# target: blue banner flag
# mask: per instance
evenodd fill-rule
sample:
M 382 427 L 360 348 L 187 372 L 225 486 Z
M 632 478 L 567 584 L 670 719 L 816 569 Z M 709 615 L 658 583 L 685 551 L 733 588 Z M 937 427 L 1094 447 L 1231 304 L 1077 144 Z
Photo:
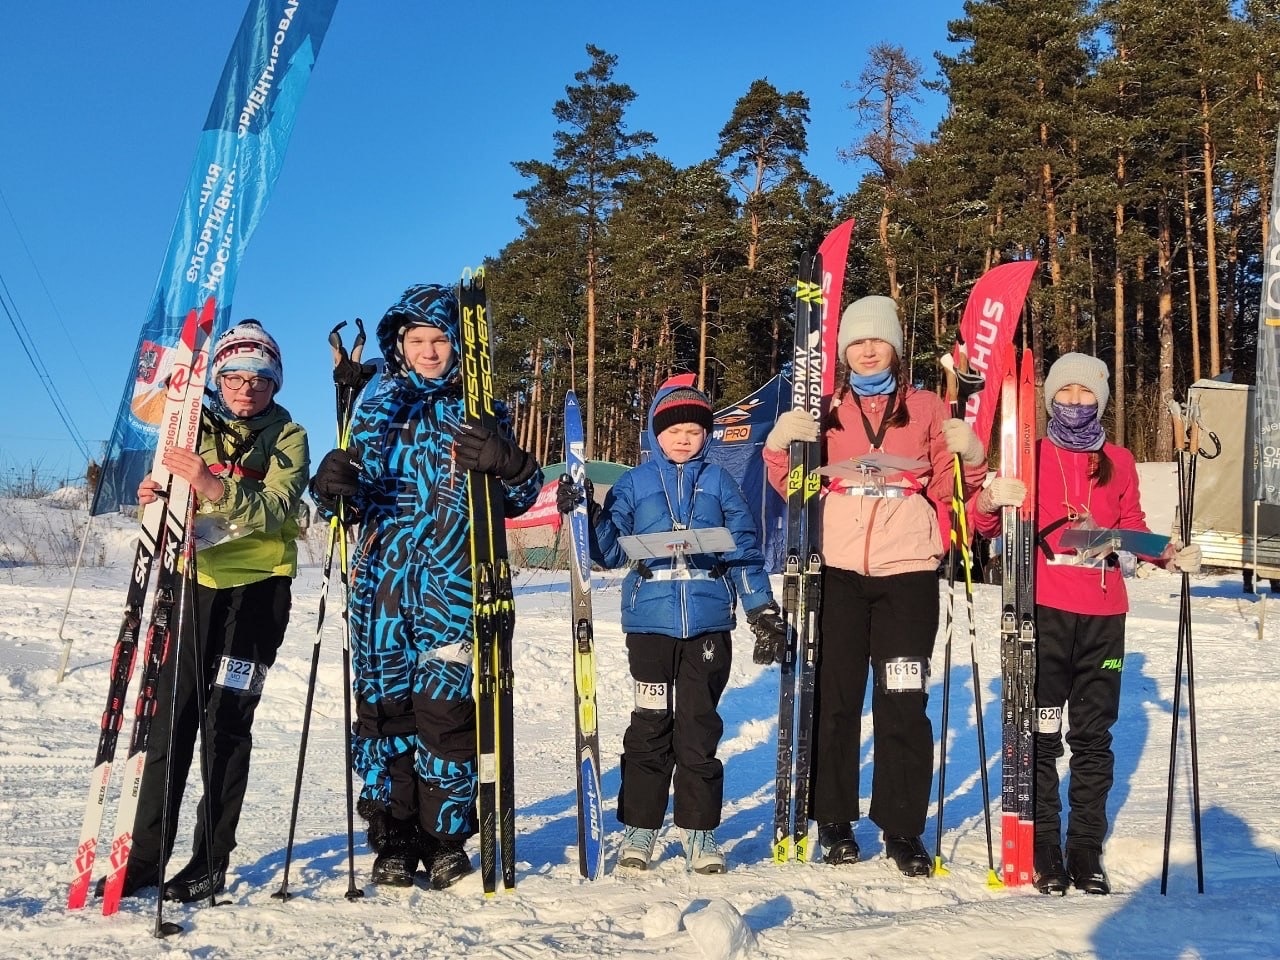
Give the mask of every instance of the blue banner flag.
M 149 468 L 157 441 L 157 427 L 164 404 L 166 380 L 183 319 L 211 297 L 216 301 L 215 338 L 227 328 L 237 271 L 245 248 L 267 204 L 281 167 L 300 103 L 338 0 L 251 0 L 228 57 L 202 131 L 195 160 L 129 372 L 91 510 L 96 515 L 136 502 L 136 487 Z

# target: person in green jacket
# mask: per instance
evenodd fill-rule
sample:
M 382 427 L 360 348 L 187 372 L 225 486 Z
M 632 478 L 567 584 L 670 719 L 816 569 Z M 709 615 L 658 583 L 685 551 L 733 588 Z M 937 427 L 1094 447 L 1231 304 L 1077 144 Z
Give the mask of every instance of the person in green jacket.
M 207 789 L 197 808 L 193 859 L 164 884 L 165 899 L 189 902 L 223 890 L 249 775 L 252 723 L 266 677 L 284 637 L 291 607 L 291 582 L 297 571 L 298 509 L 310 474 L 306 432 L 275 399 L 284 381 L 279 347 L 256 320 L 243 320 L 219 338 L 212 353 L 211 374 L 216 390 L 205 400 L 199 453 L 171 447 L 162 457 L 166 469 L 190 483 L 197 501 L 195 635 L 184 634 L 178 671 L 167 836 L 162 835 L 176 656 L 168 656 L 161 674 L 156 717 L 149 746 L 123 892 L 126 896 L 157 883 L 160 863 L 172 855 L 184 787 L 192 761 L 197 732 L 203 730 L 208 757 Z M 160 485 L 148 477 L 138 486 L 140 504 L 156 499 Z

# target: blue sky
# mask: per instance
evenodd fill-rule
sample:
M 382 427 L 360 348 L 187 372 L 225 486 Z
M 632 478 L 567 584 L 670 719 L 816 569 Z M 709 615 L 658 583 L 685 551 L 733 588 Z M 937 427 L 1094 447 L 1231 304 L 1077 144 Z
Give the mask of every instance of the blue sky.
M 286 383 L 279 399 L 311 433 L 314 459 L 333 445 L 333 401 L 326 333 L 337 322 L 362 316 L 371 326 L 411 282 L 454 282 L 463 268 L 497 252 L 518 234 L 516 191 L 524 186 L 511 161 L 552 158 L 553 104 L 589 61 L 584 47 L 592 42 L 620 58 L 614 77 L 637 91 L 627 124 L 657 135 L 657 151 L 682 166 L 713 155 L 719 131 L 752 81 L 765 76 L 782 91 L 803 90 L 811 101 L 808 166 L 839 194 L 853 189 L 859 172 L 836 157 L 857 135 L 846 82 L 857 80 L 873 43 L 903 44 L 935 76 L 934 51 L 946 49 L 946 20 L 962 15 L 962 0 L 923 0 L 902 4 L 831 3 L 825 20 L 813 12 L 806 25 L 781 18 L 805 8 L 751 0 L 735 3 L 657 0 L 641 5 L 560 2 L 433 4 L 403 0 L 340 0 L 301 110 L 282 174 L 239 271 L 232 316 L 257 316 L 282 344 Z M 0 193 L 0 274 L 78 429 L 96 455 L 109 433 L 195 152 L 197 136 L 245 5 L 240 1 L 158 3 L 74 2 L 6 4 L 0 65 Z M 5 315 L 0 318 L 0 481 L 17 474 L 79 475 L 84 461 L 48 398 Z M 928 132 L 944 105 L 932 94 L 918 110 Z M 459 142 L 466 130 L 479 131 L 465 152 Z

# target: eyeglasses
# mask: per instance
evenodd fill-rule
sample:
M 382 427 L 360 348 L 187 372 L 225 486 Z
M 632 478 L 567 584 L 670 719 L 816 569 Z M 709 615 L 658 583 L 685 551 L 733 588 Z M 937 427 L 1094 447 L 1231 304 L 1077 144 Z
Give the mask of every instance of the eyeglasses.
M 269 378 L 258 376 L 250 378 L 237 374 L 222 374 L 220 378 L 221 384 L 232 390 L 239 390 L 248 385 L 251 392 L 256 393 L 264 392 L 273 385 L 273 381 Z

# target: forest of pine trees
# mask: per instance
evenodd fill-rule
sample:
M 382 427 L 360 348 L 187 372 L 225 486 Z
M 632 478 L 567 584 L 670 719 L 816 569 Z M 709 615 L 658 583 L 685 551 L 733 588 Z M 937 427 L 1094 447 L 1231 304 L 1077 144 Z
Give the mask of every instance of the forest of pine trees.
M 1252 383 L 1258 307 L 1280 104 L 1280 3 L 1275 0 L 967 0 L 962 18 L 947 24 L 957 55 L 937 55 L 937 80 L 898 46 L 875 44 L 860 76 L 847 82 L 859 138 L 840 153 L 866 171 L 854 192 L 840 197 L 806 169 L 808 96 L 756 79 L 727 113 L 716 155 L 682 169 L 657 154 L 652 133 L 628 129 L 626 112 L 637 93 L 616 77 L 618 57 L 596 47 L 552 110 L 556 124 L 553 156 L 514 164 L 526 181 L 522 233 L 487 264 L 503 376 L 521 440 L 546 462 L 560 459 L 559 413 L 564 391 L 572 385 L 583 399 L 590 457 L 635 463 L 644 415 L 657 385 L 674 372 L 694 372 L 717 406 L 738 399 L 780 371 L 790 350 L 793 282 L 801 249 L 813 248 L 838 221 L 857 217 L 843 301 L 874 292 L 894 295 L 904 321 L 908 367 L 915 382 L 936 386 L 938 354 L 950 346 L 971 286 L 984 271 L 1005 260 L 1035 258 L 1040 262 L 1019 335 L 1044 364 L 1069 349 L 1096 353 L 1114 369 L 1108 434 L 1146 460 L 1172 456 L 1166 404 L 1199 378 L 1225 374 Z M 926 86 L 947 97 L 946 117 L 926 139 L 913 113 Z

